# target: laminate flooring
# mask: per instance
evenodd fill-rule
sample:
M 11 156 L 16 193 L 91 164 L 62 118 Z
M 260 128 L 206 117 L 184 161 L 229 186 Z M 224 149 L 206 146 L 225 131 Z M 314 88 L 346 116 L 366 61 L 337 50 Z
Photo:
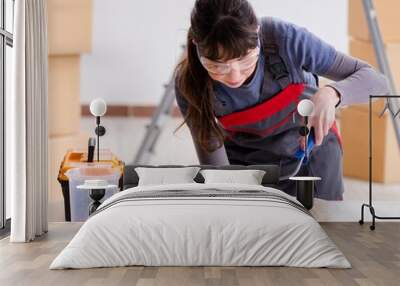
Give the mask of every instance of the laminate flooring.
M 201 286 L 224 285 L 230 286 L 295 285 L 380 285 L 385 286 L 400 285 L 400 223 L 394 222 L 378 222 L 375 231 L 369 231 L 369 222 L 362 226 L 357 223 L 328 223 L 320 223 L 330 237 L 343 252 L 352 264 L 353 269 L 315 269 L 280 267 L 128 267 L 75 270 L 48 270 L 50 263 L 68 243 L 80 227 L 81 223 L 50 223 L 48 233 L 31 243 L 9 243 L 8 237 L 0 241 L 0 285 L 5 286 L 27 285 L 31 286 L 40 285 L 68 286 L 81 285 L 108 285 L 165 286 L 197 285 Z

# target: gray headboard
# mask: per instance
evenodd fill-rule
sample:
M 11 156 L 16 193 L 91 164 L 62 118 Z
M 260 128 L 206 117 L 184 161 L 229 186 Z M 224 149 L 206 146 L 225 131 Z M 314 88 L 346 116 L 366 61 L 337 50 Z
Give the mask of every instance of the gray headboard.
M 127 165 L 124 167 L 123 184 L 123 190 L 133 187 L 137 186 L 139 178 L 135 170 L 133 170 L 137 167 L 156 167 L 160 168 L 173 167 L 178 167 L 197 166 L 203 169 L 219 169 L 223 170 L 252 169 L 256 169 L 265 170 L 266 172 L 263 178 L 262 185 L 272 187 L 276 187 L 279 181 L 280 170 L 279 166 L 275 165 L 250 165 L 246 166 L 242 165 L 227 165 L 223 166 L 205 165 Z M 204 179 L 200 173 L 198 173 L 194 180 L 199 183 L 203 183 Z

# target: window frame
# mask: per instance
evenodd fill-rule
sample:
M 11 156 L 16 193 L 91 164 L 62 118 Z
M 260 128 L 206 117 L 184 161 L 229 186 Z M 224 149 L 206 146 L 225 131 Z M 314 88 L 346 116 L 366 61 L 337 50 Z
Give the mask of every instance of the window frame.
M 5 179 L 6 181 L 5 172 L 5 133 L 6 125 L 5 111 L 6 79 L 6 64 L 7 56 L 6 54 L 7 46 L 13 48 L 13 34 L 6 30 L 6 23 L 8 15 L 6 9 L 6 0 L 0 0 L 1 10 L 0 33 L 0 64 L 1 62 L 0 71 L 0 237 L 8 234 L 10 230 L 10 219 L 6 219 L 6 198 Z M 8 0 L 12 2 L 13 7 L 12 12 L 14 15 L 15 0 Z M 11 17 L 15 17 L 12 14 Z

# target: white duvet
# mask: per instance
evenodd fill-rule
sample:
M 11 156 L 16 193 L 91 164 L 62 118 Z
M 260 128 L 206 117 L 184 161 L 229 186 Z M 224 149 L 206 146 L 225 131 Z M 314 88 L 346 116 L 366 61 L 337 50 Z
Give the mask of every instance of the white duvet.
M 98 212 L 86 221 L 72 240 L 55 259 L 49 269 L 107 267 L 135 265 L 156 266 L 280 266 L 350 268 L 350 264 L 341 252 L 330 239 L 314 218 L 305 211 L 279 200 L 270 200 L 254 197 L 193 197 L 187 196 L 167 198 L 147 198 L 128 200 L 122 200 L 132 195 L 137 195 L 137 192 L 179 190 L 197 191 L 205 193 L 209 190 L 220 191 L 258 190 L 278 195 L 297 203 L 295 199 L 276 189 L 254 185 L 224 184 L 182 184 L 135 187 L 116 194 L 104 202 L 99 208 Z

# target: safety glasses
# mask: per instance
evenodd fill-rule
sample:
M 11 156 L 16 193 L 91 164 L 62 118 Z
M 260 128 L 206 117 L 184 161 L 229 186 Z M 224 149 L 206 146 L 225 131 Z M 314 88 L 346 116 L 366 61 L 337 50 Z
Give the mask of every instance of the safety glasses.
M 253 67 L 257 62 L 259 57 L 260 51 L 260 46 L 258 42 L 258 46 L 247 54 L 247 55 L 233 62 L 229 63 L 225 63 L 211 60 L 201 55 L 197 44 L 196 49 L 198 57 L 201 63 L 206 70 L 211 73 L 217 75 L 225 75 L 230 73 L 233 68 L 233 66 L 237 66 L 240 72 L 244 72 Z

